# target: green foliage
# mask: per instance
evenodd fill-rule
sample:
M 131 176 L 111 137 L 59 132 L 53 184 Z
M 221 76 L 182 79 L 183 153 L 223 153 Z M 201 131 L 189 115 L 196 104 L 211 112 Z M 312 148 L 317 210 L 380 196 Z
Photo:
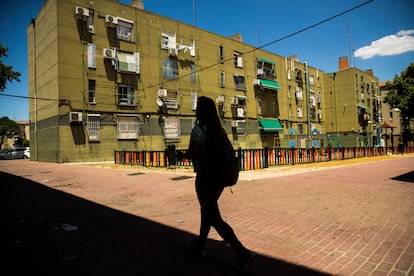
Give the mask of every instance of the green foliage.
M 14 121 L 8 119 L 10 118 L 6 117 L 3 117 L 1 118 L 0 119 L 0 146 L 4 145 L 3 144 L 3 141 L 6 141 L 7 138 L 9 138 L 13 137 L 14 134 L 18 134 L 20 129 L 19 128 L 18 124 Z
M 384 99 L 384 102 L 389 104 L 393 108 L 399 108 L 401 111 L 401 115 L 403 119 L 408 118 L 414 118 L 414 63 L 411 63 L 399 76 L 395 76 L 393 82 L 386 82 L 386 89 L 389 91 L 387 95 Z
M 15 144 L 15 146 L 22 147 L 29 147 L 29 140 L 25 139 L 27 138 L 18 137 L 20 138 L 16 139 Z
M 20 130 L 18 125 L 15 121 L 11 120 L 7 117 L 3 117 L 1 118 L 0 119 L 0 136 L 2 137 L 4 136 L 9 137 L 13 137 L 13 135 L 19 133 L 19 129 Z
M 411 63 L 399 76 L 395 76 L 392 82 L 386 82 L 386 88 L 388 91 L 388 93 L 384 99 L 384 102 L 389 104 L 391 108 L 396 108 L 400 109 L 401 113 L 402 123 L 403 127 L 402 131 L 403 135 L 403 140 L 406 144 L 406 142 L 414 140 L 414 136 L 409 127 L 409 122 L 411 118 L 414 118 L 414 63 Z
M 12 66 L 5 65 L 0 59 L 0 92 L 5 91 L 7 82 L 12 82 L 13 80 L 18 81 L 20 81 L 19 76 L 20 78 L 21 74 L 22 73 L 13 71 L 13 70 Z M 7 57 L 7 53 L 8 49 L 3 47 L 3 46 L 0 42 L 0 58 L 5 57 Z

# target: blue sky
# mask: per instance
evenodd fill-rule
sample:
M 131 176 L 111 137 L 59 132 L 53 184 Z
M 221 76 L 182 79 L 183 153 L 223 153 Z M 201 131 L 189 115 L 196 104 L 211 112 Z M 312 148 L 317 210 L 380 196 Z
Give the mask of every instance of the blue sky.
M 265 47 L 267 51 L 283 56 L 298 55 L 300 62 L 305 62 L 326 72 L 338 71 L 338 57 L 349 56 L 351 65 L 363 70 L 372 69 L 380 81 L 390 80 L 401 73 L 414 59 L 414 2 L 410 0 L 374 0 L 357 9 L 303 32 Z M 189 24 L 194 24 L 200 28 L 225 36 L 241 33 L 244 43 L 259 47 L 287 36 L 364 3 L 369 0 L 292 0 L 288 1 L 248 0 L 231 1 L 227 0 L 143 0 L 146 10 Z M 23 98 L 28 96 L 27 67 L 27 48 L 26 29 L 32 18 L 36 17 L 44 0 L 14 0 L 5 2 L 0 10 L 0 43 L 9 49 L 7 58 L 2 58 L 3 63 L 13 66 L 14 70 L 22 73 L 20 82 L 8 83 L 6 90 L 0 94 L 0 117 L 6 116 L 13 120 L 29 120 L 28 99 Z M 131 0 L 120 0 L 119 2 L 129 4 Z

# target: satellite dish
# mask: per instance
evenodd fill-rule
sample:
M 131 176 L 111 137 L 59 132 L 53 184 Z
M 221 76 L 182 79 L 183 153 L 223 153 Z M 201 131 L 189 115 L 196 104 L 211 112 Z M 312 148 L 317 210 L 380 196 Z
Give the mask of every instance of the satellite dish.
M 157 100 L 157 105 L 161 107 L 162 106 L 164 105 L 163 101 L 159 98 Z

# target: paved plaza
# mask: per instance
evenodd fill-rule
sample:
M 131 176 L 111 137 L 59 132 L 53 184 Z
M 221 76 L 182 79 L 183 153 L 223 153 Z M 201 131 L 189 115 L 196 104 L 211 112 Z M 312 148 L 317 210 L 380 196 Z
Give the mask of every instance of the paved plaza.
M 197 237 L 199 222 L 199 208 L 194 189 L 194 175 L 190 169 L 170 169 L 88 164 L 59 164 L 20 160 L 0 161 L 2 223 L 4 236 L 2 275 L 137 275 L 241 275 L 233 252 L 213 229 L 207 244 L 207 256 L 201 259 L 185 254 L 186 245 Z M 414 155 L 405 155 L 347 161 L 327 162 L 323 164 L 297 165 L 241 172 L 239 183 L 230 190 L 226 188 L 219 202 L 223 217 L 234 229 L 240 240 L 258 255 L 246 275 L 414 275 Z

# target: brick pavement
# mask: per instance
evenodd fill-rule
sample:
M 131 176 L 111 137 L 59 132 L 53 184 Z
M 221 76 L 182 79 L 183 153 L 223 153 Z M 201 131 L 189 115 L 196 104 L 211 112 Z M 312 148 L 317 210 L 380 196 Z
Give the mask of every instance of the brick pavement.
M 237 264 L 232 253 L 213 229 L 210 237 L 207 260 L 189 259 L 183 252 L 184 245 L 196 236 L 199 223 L 199 213 L 193 185 L 193 174 L 187 170 L 162 170 L 126 167 L 118 168 L 77 164 L 54 164 L 34 162 L 26 160 L 0 161 L 1 178 L 9 180 L 1 185 L 2 207 L 6 214 L 10 265 L 20 260 L 24 266 L 8 265 L 10 275 L 17 275 L 29 266 L 34 271 L 54 275 L 53 271 L 59 269 L 59 274 L 122 275 L 238 275 Z M 233 189 L 233 193 L 226 189 L 220 200 L 222 214 L 246 246 L 260 254 L 250 268 L 250 275 L 316 275 L 320 274 L 351 275 L 414 275 L 414 155 L 372 162 L 333 167 L 327 168 L 303 166 L 281 167 L 241 173 L 240 181 Z M 73 232 L 64 232 L 60 227 L 62 223 L 69 223 L 79 228 Z

